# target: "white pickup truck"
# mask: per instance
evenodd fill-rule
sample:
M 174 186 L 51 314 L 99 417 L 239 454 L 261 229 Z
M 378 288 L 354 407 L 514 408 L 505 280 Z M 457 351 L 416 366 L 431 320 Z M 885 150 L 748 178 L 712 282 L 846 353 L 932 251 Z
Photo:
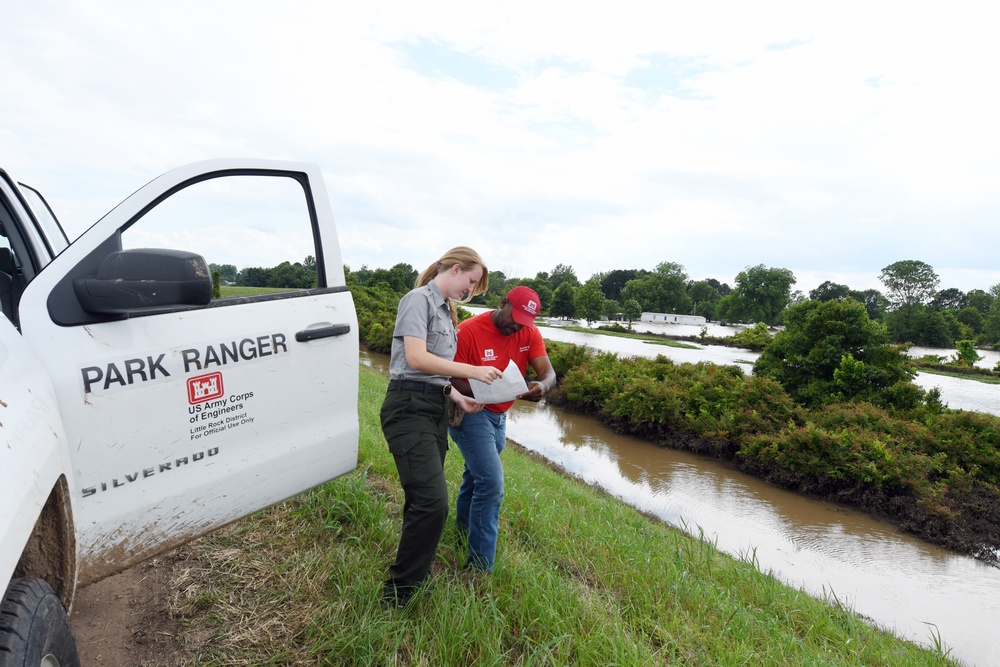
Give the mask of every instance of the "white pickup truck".
M 358 333 L 354 301 L 346 286 L 339 243 L 322 175 L 315 165 L 258 160 L 212 160 L 169 171 L 137 191 L 70 243 L 42 195 L 0 170 L 0 484 L 5 499 L 0 510 L 0 665 L 76 665 L 79 660 L 67 615 L 75 590 L 354 469 L 357 462 Z M 316 273 L 314 287 L 216 299 L 207 261 L 266 267 L 278 262 L 254 261 L 254 253 L 276 255 Z

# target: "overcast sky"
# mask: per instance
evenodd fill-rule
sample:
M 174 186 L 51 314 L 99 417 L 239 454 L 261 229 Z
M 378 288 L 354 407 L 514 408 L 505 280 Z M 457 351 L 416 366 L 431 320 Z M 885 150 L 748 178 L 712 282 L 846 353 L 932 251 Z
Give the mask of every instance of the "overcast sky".
M 258 157 L 318 162 L 326 178 L 347 266 L 388 267 L 403 261 L 421 270 L 452 245 L 466 244 L 478 249 L 491 269 L 522 278 L 570 264 L 580 279 L 615 269 L 653 269 L 662 261 L 681 263 L 692 279 L 714 278 L 732 285 L 739 271 L 758 264 L 791 269 L 804 293 L 826 280 L 880 290 L 879 272 L 894 261 L 913 259 L 929 263 L 941 277 L 941 288 L 986 289 L 1000 282 L 1000 96 L 997 85 L 1000 42 L 989 3 L 860 2 L 519 2 L 161 1 L 35 1 L 6 4 L 0 24 L 0 59 L 6 91 L 0 106 L 0 165 L 44 193 L 71 234 L 77 235 L 137 188 L 171 167 L 215 157 Z M 265 265 L 301 259 L 263 256 Z

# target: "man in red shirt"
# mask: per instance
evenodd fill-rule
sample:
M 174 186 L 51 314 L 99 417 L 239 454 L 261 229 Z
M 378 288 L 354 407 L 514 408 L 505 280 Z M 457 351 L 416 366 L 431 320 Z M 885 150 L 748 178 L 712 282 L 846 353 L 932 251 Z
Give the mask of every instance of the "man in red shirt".
M 463 415 L 460 425 L 449 429 L 465 460 L 463 476 L 456 503 L 456 522 L 459 530 L 467 535 L 469 552 L 466 566 L 485 572 L 494 570 L 500 508 L 504 492 L 503 472 L 500 455 L 505 445 L 506 412 L 514 402 L 487 404 L 482 411 Z M 536 291 L 524 285 L 511 289 L 497 309 L 468 319 L 459 324 L 456 362 L 495 367 L 503 371 L 512 359 L 524 376 L 530 363 L 538 379 L 528 383 L 528 391 L 516 398 L 538 401 L 556 385 L 556 375 L 549 360 L 542 336 L 533 323 L 542 307 Z M 453 377 L 452 385 L 464 394 L 473 396 L 468 380 Z

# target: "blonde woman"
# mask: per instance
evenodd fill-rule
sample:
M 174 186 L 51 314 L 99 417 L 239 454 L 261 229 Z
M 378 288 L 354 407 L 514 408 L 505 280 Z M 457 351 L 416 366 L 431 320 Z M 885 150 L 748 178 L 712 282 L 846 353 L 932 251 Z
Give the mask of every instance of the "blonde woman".
M 466 412 L 476 413 L 484 407 L 471 398 L 451 389 L 450 378 L 473 378 L 488 383 L 503 375 L 497 368 L 453 362 L 457 346 L 457 305 L 487 291 L 488 269 L 474 249 L 462 246 L 450 250 L 420 274 L 416 287 L 400 299 L 391 348 L 389 387 L 381 409 L 382 429 L 396 464 L 405 498 L 401 536 L 395 562 L 390 566 L 388 580 L 384 583 L 383 604 L 389 608 L 403 608 L 429 573 L 448 513 L 448 496 L 443 466 L 448 445 L 446 401 L 454 401 Z

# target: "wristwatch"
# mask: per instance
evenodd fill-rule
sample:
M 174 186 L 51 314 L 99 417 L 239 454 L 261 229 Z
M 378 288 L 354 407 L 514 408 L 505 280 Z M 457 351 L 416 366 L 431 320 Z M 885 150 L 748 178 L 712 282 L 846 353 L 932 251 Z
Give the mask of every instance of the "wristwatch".
M 444 396 L 449 396 L 452 390 L 452 386 L 451 384 L 447 384 L 442 387 L 442 392 Z

